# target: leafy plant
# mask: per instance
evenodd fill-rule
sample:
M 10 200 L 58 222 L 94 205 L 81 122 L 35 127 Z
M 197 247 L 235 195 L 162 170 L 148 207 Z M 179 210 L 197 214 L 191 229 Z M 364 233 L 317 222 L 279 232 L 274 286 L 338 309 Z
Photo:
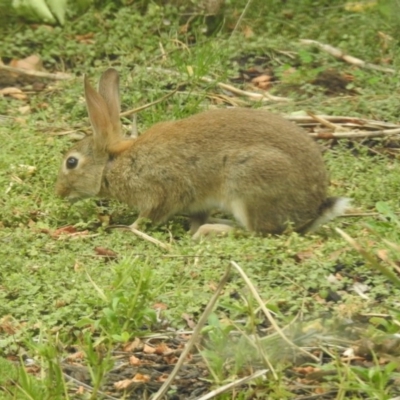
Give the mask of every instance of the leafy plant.
M 84 326 L 89 323 L 94 325 L 95 328 L 101 330 L 102 334 L 101 338 L 96 342 L 99 343 L 108 337 L 117 342 L 126 342 L 133 336 L 147 332 L 156 322 L 156 314 L 155 310 L 151 308 L 151 303 L 155 296 L 159 288 L 152 286 L 152 273 L 151 266 L 147 263 L 141 263 L 136 259 L 127 258 L 118 264 L 115 268 L 116 275 L 113 283 L 108 289 L 104 290 L 99 287 L 95 282 L 91 280 L 100 298 L 105 304 L 100 313 L 101 317 L 97 320 L 93 320 L 89 318 L 83 318 L 78 324 L 78 326 Z

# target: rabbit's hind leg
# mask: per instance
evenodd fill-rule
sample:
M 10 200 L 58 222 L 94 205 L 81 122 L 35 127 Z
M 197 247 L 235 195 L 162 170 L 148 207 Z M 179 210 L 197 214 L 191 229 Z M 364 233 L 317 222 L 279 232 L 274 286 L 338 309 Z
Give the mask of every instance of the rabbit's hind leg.
M 192 236 L 193 240 L 198 240 L 198 239 L 210 236 L 219 235 L 224 235 L 228 233 L 230 231 L 234 229 L 233 227 L 228 225 L 222 224 L 202 224 Z

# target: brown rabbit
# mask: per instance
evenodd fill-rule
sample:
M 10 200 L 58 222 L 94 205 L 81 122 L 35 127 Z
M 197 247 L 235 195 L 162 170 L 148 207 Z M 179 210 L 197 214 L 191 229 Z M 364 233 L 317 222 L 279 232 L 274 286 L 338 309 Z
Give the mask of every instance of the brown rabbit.
M 158 123 L 137 138 L 127 138 L 123 136 L 120 122 L 119 77 L 117 71 L 110 68 L 101 75 L 98 93 L 92 88 L 86 77 L 84 81 L 86 103 L 94 134 L 82 140 L 68 151 L 62 163 L 56 186 L 57 195 L 73 200 L 95 196 L 118 199 L 139 210 L 139 215 L 132 227 L 136 228 L 140 219 L 147 218 L 156 223 L 162 223 L 177 214 L 187 214 L 191 221 L 191 232 L 197 237 L 214 231 L 229 230 L 228 224 L 208 224 L 210 210 L 218 209 L 231 213 L 242 226 L 251 231 L 259 233 L 282 233 L 290 223 L 296 231 L 303 232 L 312 231 L 332 218 L 344 213 L 348 203 L 347 198 L 327 198 L 328 178 L 320 151 L 316 143 L 300 128 L 279 116 L 260 110 L 238 108 L 210 110 L 182 120 Z

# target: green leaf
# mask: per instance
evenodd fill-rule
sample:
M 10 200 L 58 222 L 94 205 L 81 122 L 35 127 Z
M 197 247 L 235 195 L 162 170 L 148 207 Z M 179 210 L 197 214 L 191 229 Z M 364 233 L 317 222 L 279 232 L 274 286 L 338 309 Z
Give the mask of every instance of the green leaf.
M 47 0 L 47 3 L 60 25 L 64 25 L 65 21 L 65 15 L 67 7 L 67 0 Z
M 12 5 L 15 10 L 17 14 L 27 19 L 44 22 L 51 23 L 56 23 L 56 20 L 47 6 L 45 0 L 13 0 Z

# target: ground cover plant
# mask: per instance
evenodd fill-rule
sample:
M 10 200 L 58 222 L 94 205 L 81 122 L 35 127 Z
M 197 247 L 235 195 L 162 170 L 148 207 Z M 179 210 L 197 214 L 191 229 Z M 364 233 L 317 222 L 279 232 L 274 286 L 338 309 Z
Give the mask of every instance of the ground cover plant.
M 238 399 L 392 399 L 399 396 L 400 317 L 399 304 L 400 227 L 399 206 L 400 171 L 399 154 L 399 1 L 362 2 L 231 0 L 232 1 L 175 1 L 93 2 L 86 11 L 67 10 L 64 26 L 28 23 L 15 15 L 3 0 L 1 13 L 0 84 L 0 399 L 95 399 L 99 398 Z M 351 215 L 332 221 L 315 234 L 303 236 L 290 232 L 281 236 L 256 237 L 239 229 L 226 236 L 195 242 L 189 237 L 185 217 L 176 217 L 163 226 L 145 225 L 142 230 L 153 240 L 113 226 L 133 223 L 136 212 L 117 202 L 89 199 L 72 205 L 55 197 L 54 185 L 63 152 L 90 130 L 83 97 L 83 73 L 94 82 L 110 65 L 120 71 L 124 129 L 129 133 L 134 126 L 141 132 L 158 121 L 175 120 L 209 108 L 243 106 L 272 110 L 303 126 L 320 143 L 331 178 L 331 194 L 352 198 Z M 189 351 L 172 382 L 167 381 L 186 347 Z M 166 381 L 166 393 L 155 395 Z

